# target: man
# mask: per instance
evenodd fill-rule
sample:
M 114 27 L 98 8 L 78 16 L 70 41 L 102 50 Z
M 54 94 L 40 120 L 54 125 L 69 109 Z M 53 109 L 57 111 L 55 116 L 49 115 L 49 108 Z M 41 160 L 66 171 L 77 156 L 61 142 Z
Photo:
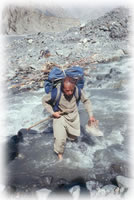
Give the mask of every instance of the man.
M 53 111 L 53 107 L 51 103 L 51 93 L 44 96 L 42 102 L 47 111 L 52 114 L 53 118 L 53 122 L 54 140 L 54 150 L 58 155 L 59 160 L 62 160 L 63 158 L 64 149 L 66 142 L 67 139 L 74 140 L 79 136 L 80 136 L 80 120 L 79 116 L 77 103 L 78 89 L 76 86 L 76 80 L 70 77 L 65 77 L 61 85 L 61 96 L 59 100 L 58 107 L 58 111 Z M 80 100 L 84 105 L 86 110 L 87 110 L 89 117 L 89 121 L 90 123 L 95 122 L 95 118 L 93 116 L 92 112 L 91 103 L 89 99 L 85 97 L 83 90 L 81 90 Z

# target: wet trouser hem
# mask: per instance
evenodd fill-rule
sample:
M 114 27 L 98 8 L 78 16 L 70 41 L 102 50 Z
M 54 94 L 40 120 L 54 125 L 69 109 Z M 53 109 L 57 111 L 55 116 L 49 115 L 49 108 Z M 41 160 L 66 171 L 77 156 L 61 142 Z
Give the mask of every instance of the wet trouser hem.
M 53 151 L 57 154 L 63 154 L 65 152 L 59 152 L 55 150 Z

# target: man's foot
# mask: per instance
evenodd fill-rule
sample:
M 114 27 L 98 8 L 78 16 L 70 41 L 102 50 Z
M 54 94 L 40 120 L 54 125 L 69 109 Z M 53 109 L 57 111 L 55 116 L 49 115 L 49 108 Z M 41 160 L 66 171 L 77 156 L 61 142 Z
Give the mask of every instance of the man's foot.
M 63 155 L 59 153 L 58 156 L 59 161 L 63 160 Z

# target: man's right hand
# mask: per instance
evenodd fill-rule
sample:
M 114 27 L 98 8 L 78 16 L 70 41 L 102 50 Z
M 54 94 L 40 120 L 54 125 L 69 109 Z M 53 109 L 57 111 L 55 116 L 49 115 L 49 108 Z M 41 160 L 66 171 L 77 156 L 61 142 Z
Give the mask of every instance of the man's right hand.
M 61 117 L 61 113 L 63 112 L 58 111 L 60 112 L 54 112 L 53 115 L 54 118 L 60 118 Z

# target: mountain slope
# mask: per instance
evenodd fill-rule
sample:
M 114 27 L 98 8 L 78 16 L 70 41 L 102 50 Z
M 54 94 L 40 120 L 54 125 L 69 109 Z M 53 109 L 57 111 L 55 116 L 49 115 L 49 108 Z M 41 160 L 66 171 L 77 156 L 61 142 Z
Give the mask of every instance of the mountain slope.
M 66 30 L 71 27 L 78 26 L 79 24 L 79 19 L 67 18 L 65 14 L 64 20 L 63 18 L 60 18 L 64 16 L 64 10 L 63 12 L 60 8 L 59 11 L 55 9 L 55 13 L 52 9 L 49 10 L 48 8 L 43 10 L 32 8 L 21 7 L 17 7 L 9 6 L 8 8 L 7 6 L 3 12 L 2 23 L 2 30 L 3 34 L 10 34 L 8 35 L 15 34 L 28 34 L 40 32 L 59 32 L 63 30 Z

